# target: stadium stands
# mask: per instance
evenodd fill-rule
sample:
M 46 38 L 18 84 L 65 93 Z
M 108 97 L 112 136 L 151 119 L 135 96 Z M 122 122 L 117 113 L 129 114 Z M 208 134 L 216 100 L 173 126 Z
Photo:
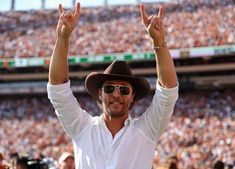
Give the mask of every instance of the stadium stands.
M 151 50 L 152 46 L 144 29 L 140 20 L 140 16 L 138 6 L 133 5 L 131 6 L 120 6 L 97 8 L 87 8 L 82 10 L 82 15 L 76 31 L 75 31 L 71 40 L 70 55 L 91 55 L 109 53 L 136 52 L 141 51 L 147 51 Z M 205 1 L 205 2 L 198 0 L 193 3 L 186 1 L 182 4 L 171 3 L 167 4 L 168 11 L 165 18 L 167 31 L 168 44 L 170 48 L 184 48 L 204 46 L 217 46 L 235 43 L 234 24 L 234 12 L 235 7 L 232 1 Z M 45 10 L 41 11 L 18 11 L 4 12 L 0 13 L 0 22 L 3 23 L 0 27 L 0 59 L 5 58 L 40 57 L 50 56 L 51 55 L 55 39 L 55 29 L 58 15 L 56 10 Z M 156 13 L 158 4 L 149 4 L 151 7 L 150 13 Z

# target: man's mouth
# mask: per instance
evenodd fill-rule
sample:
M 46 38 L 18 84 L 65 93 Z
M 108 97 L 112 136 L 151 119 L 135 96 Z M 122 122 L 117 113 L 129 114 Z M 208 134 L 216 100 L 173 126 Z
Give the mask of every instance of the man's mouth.
M 110 102 L 110 104 L 115 104 L 113 105 L 122 104 L 124 103 L 116 101 L 111 101 L 113 102 Z

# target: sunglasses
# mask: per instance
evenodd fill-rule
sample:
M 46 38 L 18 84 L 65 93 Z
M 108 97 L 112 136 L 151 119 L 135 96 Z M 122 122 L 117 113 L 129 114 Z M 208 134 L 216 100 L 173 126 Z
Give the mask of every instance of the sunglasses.
M 123 95 L 129 95 L 131 91 L 131 87 L 130 86 L 120 85 L 106 84 L 102 86 L 102 88 L 105 93 L 108 94 L 113 94 L 115 90 L 115 89 L 119 89 L 120 94 Z

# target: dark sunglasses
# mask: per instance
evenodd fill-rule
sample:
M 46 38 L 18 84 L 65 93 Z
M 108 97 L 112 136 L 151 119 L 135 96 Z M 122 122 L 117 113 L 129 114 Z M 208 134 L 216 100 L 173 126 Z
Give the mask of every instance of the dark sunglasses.
M 106 84 L 102 86 L 102 88 L 105 93 L 108 94 L 113 94 L 115 89 L 116 89 L 118 88 L 121 95 L 129 95 L 131 91 L 131 87 L 130 86 L 120 85 Z

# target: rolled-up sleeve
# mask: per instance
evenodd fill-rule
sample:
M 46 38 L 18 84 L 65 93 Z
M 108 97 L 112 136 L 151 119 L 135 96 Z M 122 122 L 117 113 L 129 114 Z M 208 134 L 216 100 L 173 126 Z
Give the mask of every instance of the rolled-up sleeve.
M 69 82 L 63 84 L 57 85 L 52 85 L 48 83 L 47 86 L 48 97 L 54 107 L 57 116 L 60 122 L 67 133 L 72 139 L 78 136 L 81 131 L 89 122 L 92 117 L 82 109 L 74 96 L 70 87 L 70 81 L 67 81 Z
M 173 88 L 164 88 L 160 86 L 158 82 L 156 84 L 156 90 L 151 103 L 149 107 L 143 115 L 139 120 L 139 124 L 138 125 L 148 138 L 155 142 L 157 140 L 158 140 L 161 135 L 164 131 L 168 125 L 171 117 L 172 116 L 175 104 L 178 98 L 178 91 L 179 85 L 177 83 L 177 86 Z

